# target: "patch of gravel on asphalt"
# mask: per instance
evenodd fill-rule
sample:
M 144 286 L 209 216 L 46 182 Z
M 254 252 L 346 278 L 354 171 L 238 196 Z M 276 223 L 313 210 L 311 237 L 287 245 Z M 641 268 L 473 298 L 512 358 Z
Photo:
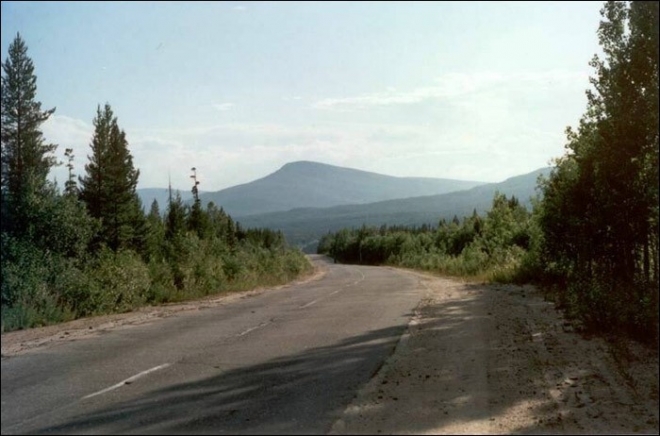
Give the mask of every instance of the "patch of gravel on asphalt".
M 426 290 L 426 297 L 417 308 L 406 333 L 393 355 L 374 378 L 363 388 L 332 427 L 331 434 L 498 434 L 519 433 L 564 434 L 623 433 L 658 434 L 658 353 L 633 342 L 620 343 L 615 353 L 611 344 L 602 339 L 581 337 L 536 288 L 525 286 L 472 284 L 415 272 L 405 271 L 418 277 L 420 286 Z

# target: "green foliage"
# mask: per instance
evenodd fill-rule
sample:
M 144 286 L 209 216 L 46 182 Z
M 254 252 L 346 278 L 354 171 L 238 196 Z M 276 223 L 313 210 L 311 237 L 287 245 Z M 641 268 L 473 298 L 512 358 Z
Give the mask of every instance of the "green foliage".
M 3 331 L 38 326 L 90 315 L 128 311 L 145 304 L 184 300 L 217 293 L 283 283 L 310 269 L 310 265 L 300 251 L 287 248 L 282 234 L 265 229 L 243 229 L 222 210 L 211 204 L 203 211 L 195 191 L 196 202 L 192 210 L 185 206 L 178 195 L 170 201 L 164 220 L 155 202 L 146 218 L 135 190 L 139 173 L 133 166 L 125 133 L 120 129 L 109 105 L 97 109 L 91 146 L 92 151 L 79 192 L 73 177 L 73 149 L 67 149 L 69 176 L 63 194 L 45 178 L 54 161 L 48 154 L 56 146 L 44 144 L 38 127 L 53 111 L 41 112 L 39 103 L 35 102 L 36 78 L 23 41 L 18 36 L 9 49 L 9 59 L 3 64 L 2 91 L 2 211 L 0 277 Z
M 2 203 L 9 207 L 3 208 L 2 229 L 16 234 L 20 233 L 25 222 L 22 213 L 27 209 L 21 202 L 24 195 L 38 193 L 46 183 L 46 178 L 50 169 L 57 162 L 52 154 L 57 146 L 44 143 L 42 132 L 38 129 L 53 113 L 54 109 L 42 111 L 40 102 L 36 101 L 36 77 L 32 60 L 27 55 L 27 46 L 18 33 L 8 50 L 8 57 L 2 65 L 2 88 L 0 96 L 1 139 L 1 171 L 0 186 L 2 193 Z
M 94 253 L 82 253 L 80 258 L 42 249 L 30 241 L 2 234 L 2 306 L 3 328 L 9 330 L 47 324 L 84 316 L 127 311 L 145 304 L 152 304 L 196 298 L 215 293 L 250 289 L 256 286 L 274 285 L 284 283 L 311 269 L 301 252 L 287 248 L 281 233 L 262 229 L 243 230 L 241 238 L 235 237 L 235 248 L 230 248 L 222 230 L 217 235 L 204 240 L 192 231 L 179 233 L 170 240 L 155 241 L 160 249 L 145 262 L 144 258 L 131 250 L 116 251 L 103 247 Z M 76 201 L 70 197 L 63 196 L 61 200 Z M 151 216 L 152 224 L 156 225 L 155 216 Z
M 3 232 L 2 237 L 2 279 L 1 283 L 2 295 L 2 321 L 4 330 L 37 326 L 69 319 L 71 315 L 67 307 L 60 305 L 59 296 L 52 290 L 52 285 L 55 280 L 61 278 L 61 274 L 66 271 L 68 265 L 61 256 L 54 253 L 42 250 L 30 242 L 23 239 L 14 238 Z
M 94 269 L 94 275 L 97 285 L 89 297 L 96 313 L 125 312 L 146 302 L 147 292 L 151 284 L 148 268 L 136 253 L 129 250 L 121 250 L 117 252 L 107 249 L 102 249 Z
M 80 198 L 84 201 L 91 216 L 100 220 L 101 226 L 98 241 L 99 245 L 104 244 L 116 251 L 123 248 L 140 249 L 143 242 L 140 237 L 143 233 L 144 218 L 141 205 L 135 190 L 140 172 L 133 167 L 132 159 L 124 131 L 119 129 L 117 120 L 107 102 L 103 109 L 97 107 L 97 115 L 93 121 L 95 128 L 94 136 L 90 145 L 92 152 L 89 163 L 85 167 L 86 175 L 80 178 Z
M 40 196 L 29 196 L 23 201 L 29 206 L 26 218 L 30 221 L 27 227 L 27 231 L 22 237 L 31 240 L 36 246 L 62 255 L 70 258 L 83 259 L 87 252 L 88 246 L 99 227 L 99 222 L 88 215 L 83 204 L 74 197 L 67 195 L 60 195 L 52 185 Z
M 160 212 L 158 202 L 154 200 L 151 206 L 150 211 L 146 218 L 145 224 L 144 243 L 144 256 L 147 261 L 152 260 L 158 260 L 163 258 L 163 245 L 165 238 L 165 227 Z
M 186 225 L 188 210 L 184 204 L 178 191 L 175 196 L 170 198 L 166 215 L 165 225 L 166 233 L 166 237 L 169 241 L 186 232 Z
M 3 64 L 2 91 L 2 256 L 2 275 L 1 280 L 3 329 L 24 328 L 69 319 L 74 315 L 63 292 L 73 287 L 80 281 L 76 274 L 78 266 L 85 257 L 88 244 L 96 229 L 96 222 L 88 216 L 83 206 L 72 195 L 62 196 L 54 185 L 45 179 L 55 160 L 50 154 L 57 146 L 44 143 L 39 127 L 55 110 L 41 111 L 39 102 L 35 102 L 36 90 L 36 79 L 32 62 L 27 56 L 27 47 L 18 35 L 9 49 L 9 58 Z
M 8 57 L 2 65 L 2 88 L 0 96 L 0 110 L 1 126 L 0 130 L 1 160 L 0 194 L 2 203 L 0 225 L 1 230 L 20 237 L 29 231 L 31 207 L 35 202 L 39 202 L 46 193 L 48 172 L 56 162 L 52 152 L 56 149 L 56 145 L 45 143 L 39 126 L 53 114 L 54 109 L 42 111 L 40 102 L 36 101 L 36 77 L 32 60 L 27 55 L 27 46 L 18 33 L 8 50 Z
M 379 229 L 364 227 L 352 230 L 344 229 L 336 233 L 328 233 L 320 240 L 318 252 L 326 254 L 342 262 L 369 264 L 388 264 L 434 271 L 457 276 L 482 277 L 497 280 L 521 280 L 518 276 L 519 265 L 532 262 L 528 248 L 538 245 L 539 234 L 538 227 L 534 225 L 532 216 L 514 197 L 510 199 L 496 192 L 492 207 L 485 217 L 481 217 L 474 211 L 472 215 L 461 222 L 457 217 L 448 223 L 442 220 L 436 229 L 427 225 L 419 227 L 391 227 L 383 226 Z
M 544 197 L 538 221 L 543 234 L 538 261 L 543 267 L 546 282 L 553 284 L 558 298 L 574 316 L 581 318 L 588 327 L 631 332 L 640 340 L 657 341 L 658 248 L 658 2 L 607 2 L 601 12 L 603 17 L 597 34 L 605 55 L 603 60 L 596 56 L 591 62 L 596 74 L 590 80 L 595 89 L 587 92 L 588 107 L 577 129 L 567 128 L 567 154 L 557 161 L 557 168 L 543 185 Z

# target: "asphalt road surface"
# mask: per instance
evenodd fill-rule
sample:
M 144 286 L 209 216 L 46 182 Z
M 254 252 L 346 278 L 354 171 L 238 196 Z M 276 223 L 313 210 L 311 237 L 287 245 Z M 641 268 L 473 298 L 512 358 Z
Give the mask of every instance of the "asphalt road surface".
M 328 270 L 321 279 L 266 292 L 225 305 L 182 313 L 153 323 L 109 331 L 97 337 L 61 343 L 1 360 L 2 434 L 30 433 L 99 434 L 115 433 L 312 434 L 327 433 L 361 387 L 369 381 L 393 352 L 423 294 L 423 290 L 413 276 L 385 268 L 333 264 L 318 256 L 313 260 Z

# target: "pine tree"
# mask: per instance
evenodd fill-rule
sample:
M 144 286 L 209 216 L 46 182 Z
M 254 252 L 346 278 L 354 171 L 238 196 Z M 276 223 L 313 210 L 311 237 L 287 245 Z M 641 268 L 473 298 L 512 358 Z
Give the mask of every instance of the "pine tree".
M 2 199 L 2 229 L 17 234 L 25 233 L 25 226 L 29 224 L 27 219 L 28 209 L 27 203 L 30 197 L 44 195 L 49 171 L 57 162 L 52 154 L 57 145 L 46 143 L 39 128 L 53 113 L 55 109 L 42 111 L 40 102 L 36 101 L 36 77 L 32 60 L 27 55 L 27 46 L 18 33 L 8 50 L 8 57 L 2 65 L 1 100 L 1 172 L 0 183 Z
M 209 221 L 208 216 L 202 208 L 201 205 L 201 201 L 199 197 L 199 192 L 198 187 L 200 183 L 197 179 L 196 168 L 194 167 L 190 170 L 194 172 L 190 177 L 192 178 L 194 183 L 192 188 L 193 202 L 188 219 L 188 228 L 197 234 L 200 238 L 204 238 L 208 236 Z
M 67 148 L 65 151 L 65 155 L 67 159 L 68 178 L 65 183 L 65 187 L 64 191 L 66 195 L 77 197 L 78 195 L 78 189 L 77 185 L 73 171 L 74 167 L 73 163 L 74 157 L 72 148 Z
M 145 257 L 147 260 L 158 259 L 162 252 L 162 248 L 165 237 L 165 229 L 159 207 L 158 201 L 154 199 L 151 205 L 150 210 L 146 218 L 146 230 L 145 235 L 146 255 Z
M 137 248 L 136 237 L 140 235 L 139 229 L 144 223 L 144 217 L 136 191 L 140 171 L 134 168 L 132 158 L 128 148 L 125 132 L 119 128 L 110 106 L 107 102 L 103 110 L 99 106 L 94 120 L 95 132 L 90 146 L 93 151 L 85 168 L 86 176 L 79 178 L 81 199 L 85 202 L 90 215 L 101 220 L 101 229 L 99 241 L 106 244 L 113 250 L 124 248 Z
M 188 213 L 186 206 L 184 204 L 179 192 L 172 198 L 171 196 L 169 203 L 165 220 L 165 228 L 166 230 L 165 235 L 168 241 L 173 241 L 178 236 L 184 234 L 186 229 L 186 224 Z

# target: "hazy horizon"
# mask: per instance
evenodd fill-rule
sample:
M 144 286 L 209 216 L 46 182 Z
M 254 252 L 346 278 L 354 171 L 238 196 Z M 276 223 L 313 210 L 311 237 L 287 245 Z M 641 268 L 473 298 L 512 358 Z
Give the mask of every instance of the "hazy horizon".
M 389 174 L 380 173 L 372 171 L 368 171 L 348 166 L 340 166 L 317 161 L 299 160 L 285 163 L 279 168 L 270 173 L 259 176 L 252 180 L 234 185 L 230 185 L 219 189 L 215 189 L 210 186 L 205 190 L 201 190 L 198 192 L 203 193 L 214 192 L 240 185 L 250 183 L 266 177 L 278 171 L 286 165 L 307 162 L 318 164 L 329 165 L 352 170 L 370 172 L 376 174 L 393 177 L 402 178 L 430 178 L 478 182 L 485 184 L 498 183 L 503 182 L 511 178 L 524 175 L 535 172 L 542 169 L 551 167 L 551 165 L 540 167 L 533 170 L 518 174 L 508 176 L 501 180 L 497 180 L 493 182 L 488 181 L 461 179 L 456 179 L 441 177 L 409 176 L 397 176 Z M 161 186 L 139 186 L 138 189 L 168 189 L 167 185 L 163 185 Z M 172 191 L 189 191 L 192 189 L 192 185 L 189 187 L 178 187 L 172 186 Z
M 127 136 L 135 166 L 141 170 L 139 188 L 167 186 L 169 173 L 173 186 L 183 190 L 189 185 L 190 167 L 196 167 L 202 190 L 213 191 L 259 179 L 294 161 L 307 160 L 399 177 L 427 177 L 497 182 L 544 167 L 564 153 L 564 128 L 576 125 L 585 109 L 591 58 L 600 51 L 596 34 L 602 2 L 536 3 L 497 2 L 481 3 L 444 2 L 432 3 L 279 3 L 257 2 L 76 3 L 2 2 L 2 61 L 18 31 L 24 39 L 36 68 L 38 97 L 43 109 L 58 107 L 53 117 L 42 126 L 46 139 L 58 144 L 57 156 L 63 161 L 64 148 L 74 148 L 76 173 L 84 172 L 97 106 L 109 102 Z M 63 165 L 52 172 L 62 186 L 67 176 Z

